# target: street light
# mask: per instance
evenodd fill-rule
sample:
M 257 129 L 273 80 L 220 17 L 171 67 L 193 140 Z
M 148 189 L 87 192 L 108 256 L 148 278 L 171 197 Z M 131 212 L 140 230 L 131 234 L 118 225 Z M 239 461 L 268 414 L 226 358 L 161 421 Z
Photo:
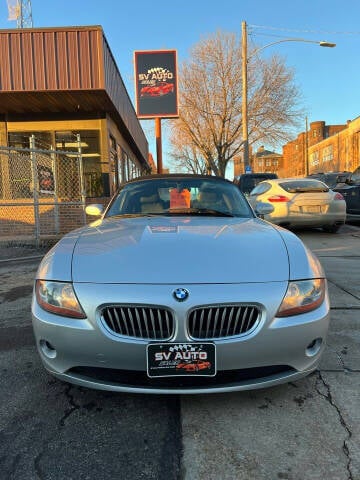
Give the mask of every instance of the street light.
M 243 156 L 245 172 L 248 170 L 249 164 L 249 154 L 248 131 L 248 103 L 247 72 L 247 65 L 249 58 L 250 58 L 264 49 L 273 45 L 285 42 L 304 42 L 317 44 L 318 46 L 331 48 L 336 46 L 336 44 L 325 41 L 317 41 L 300 38 L 289 38 L 276 41 L 263 46 L 253 52 L 251 56 L 248 58 L 247 49 L 247 25 L 245 21 L 242 21 L 242 110 L 243 144 Z

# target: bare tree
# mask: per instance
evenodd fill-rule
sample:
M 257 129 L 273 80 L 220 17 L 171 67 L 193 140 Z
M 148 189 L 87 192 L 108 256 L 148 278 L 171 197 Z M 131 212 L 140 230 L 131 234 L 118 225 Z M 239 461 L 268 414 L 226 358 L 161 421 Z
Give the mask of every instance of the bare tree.
M 193 144 L 192 140 L 188 136 L 186 131 L 178 129 L 175 135 L 171 134 L 171 140 L 172 152 L 170 156 L 173 160 L 173 165 L 177 171 L 182 171 L 200 174 L 205 174 L 209 172 L 209 169 L 206 162 L 198 148 Z
M 241 43 L 237 36 L 232 33 L 219 32 L 202 40 L 192 48 L 189 59 L 182 64 L 179 72 L 180 118 L 171 122 L 171 133 L 170 140 L 173 146 L 173 156 L 177 159 L 187 157 L 187 163 L 193 154 L 193 160 L 202 158 L 208 170 L 219 176 L 225 176 L 226 166 L 242 150 L 242 123 L 241 106 L 242 98 Z M 297 125 L 301 111 L 298 107 L 299 93 L 293 79 L 293 72 L 285 66 L 284 62 L 279 56 L 274 56 L 269 60 L 264 60 L 250 50 L 248 57 L 248 110 L 249 144 L 265 140 L 272 144 L 288 139 L 292 128 Z

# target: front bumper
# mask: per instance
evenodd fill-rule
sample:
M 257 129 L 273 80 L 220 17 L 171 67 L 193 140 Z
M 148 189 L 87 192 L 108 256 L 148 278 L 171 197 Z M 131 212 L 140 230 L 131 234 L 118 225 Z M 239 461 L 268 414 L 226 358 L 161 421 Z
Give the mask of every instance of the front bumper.
M 174 393 L 178 394 L 220 392 L 262 388 L 300 379 L 316 369 L 324 348 L 329 321 L 329 307 L 328 296 L 318 309 L 302 315 L 276 319 L 275 314 L 286 290 L 287 282 L 272 283 L 217 285 L 181 285 L 191 293 L 187 302 L 176 302 L 171 293 L 179 285 L 110 285 L 76 284 L 76 292 L 88 317 L 84 320 L 71 319 L 51 314 L 41 309 L 34 299 L 32 307 L 32 319 L 38 351 L 46 369 L 60 379 L 71 383 L 97 389 L 128 392 L 149 393 Z M 165 305 L 173 310 L 177 326 L 171 342 L 191 342 L 187 330 L 187 312 L 196 306 L 214 304 L 210 299 L 216 299 L 216 304 L 222 305 L 239 302 L 257 303 L 262 311 L 258 327 L 246 335 L 212 340 L 216 345 L 217 376 L 213 377 L 174 377 L 149 379 L 146 374 L 146 348 L 149 341 L 117 335 L 108 331 L 101 322 L 98 306 L 108 303 L 156 305 Z M 311 346 L 316 339 L 316 348 Z

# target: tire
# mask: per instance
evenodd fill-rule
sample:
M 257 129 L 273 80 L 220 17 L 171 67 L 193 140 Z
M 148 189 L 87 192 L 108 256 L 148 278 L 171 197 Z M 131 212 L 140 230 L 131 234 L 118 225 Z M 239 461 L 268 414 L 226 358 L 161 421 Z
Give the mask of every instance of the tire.
M 328 233 L 336 233 L 339 229 L 341 225 L 339 224 L 332 224 L 334 225 L 330 225 L 324 226 L 322 227 L 323 231 L 327 232 Z

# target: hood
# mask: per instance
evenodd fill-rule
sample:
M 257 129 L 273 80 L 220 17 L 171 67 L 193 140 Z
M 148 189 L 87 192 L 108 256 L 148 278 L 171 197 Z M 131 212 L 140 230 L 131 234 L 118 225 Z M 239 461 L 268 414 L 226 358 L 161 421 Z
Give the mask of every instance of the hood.
M 74 282 L 166 284 L 266 282 L 288 280 L 289 276 L 288 254 L 279 232 L 271 225 L 258 219 L 235 219 L 207 217 L 143 217 L 127 219 L 107 219 L 92 227 L 87 228 L 77 241 L 73 254 L 72 273 Z

